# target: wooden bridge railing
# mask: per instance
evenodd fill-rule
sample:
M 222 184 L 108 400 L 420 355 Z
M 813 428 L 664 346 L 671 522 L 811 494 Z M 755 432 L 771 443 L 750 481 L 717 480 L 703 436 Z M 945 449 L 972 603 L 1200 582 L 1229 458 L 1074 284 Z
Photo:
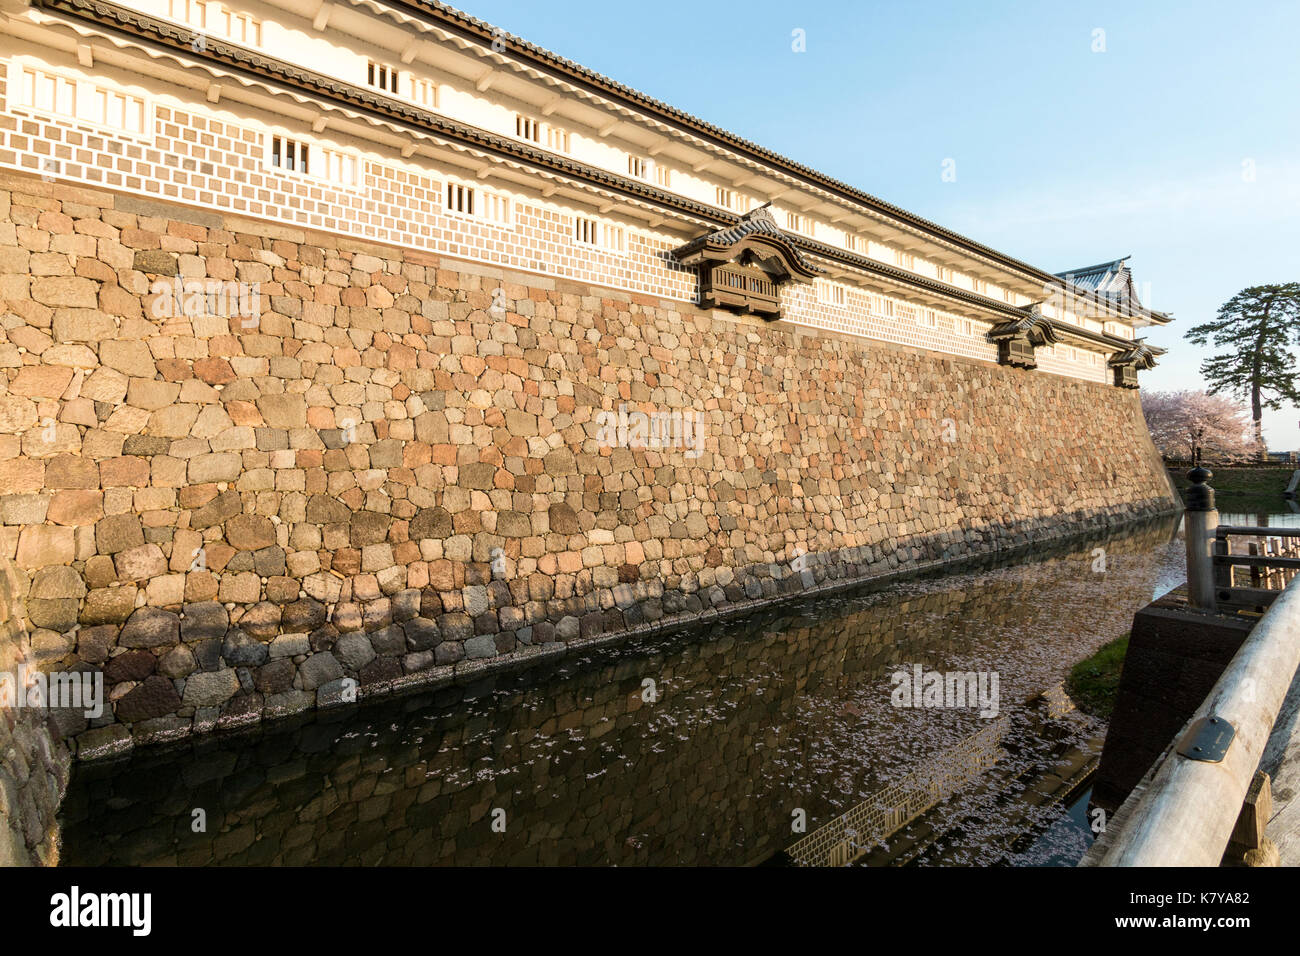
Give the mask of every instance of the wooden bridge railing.
M 1104 866 L 1219 866 L 1233 834 L 1278 715 L 1300 663 L 1300 583 L 1292 582 L 1279 596 L 1251 632 L 1179 738 L 1162 757 L 1149 781 L 1137 787 L 1111 821 L 1097 848 L 1102 851 L 1084 862 Z M 1203 758 L 1216 756 L 1214 741 L 1216 733 L 1219 745 L 1227 745 L 1217 760 Z
M 1240 822 L 1250 817 L 1262 844 L 1262 826 L 1270 805 L 1267 778 L 1255 779 L 1260 762 L 1300 663 L 1300 582 L 1294 580 L 1300 559 L 1267 554 L 1236 555 L 1218 544 L 1239 537 L 1287 539 L 1289 549 L 1300 534 L 1300 529 L 1218 527 L 1213 491 L 1204 483 L 1211 473 L 1200 468 L 1192 472 L 1184 527 L 1188 554 L 1189 598 L 1193 606 L 1230 613 L 1239 607 L 1267 608 L 1185 728 L 1110 821 L 1105 832 L 1085 858 L 1083 865 L 1120 866 L 1219 866 Z M 1252 588 L 1236 587 L 1232 574 L 1239 565 L 1252 571 Z
M 1215 604 L 1219 611 L 1249 610 L 1261 612 L 1271 605 L 1281 591 L 1300 571 L 1300 529 L 1218 526 L 1215 531 L 1212 562 L 1215 576 Z M 1243 543 L 1246 549 L 1244 553 L 1239 548 Z
M 1184 534 L 1186 543 L 1189 599 L 1192 606 L 1206 610 L 1229 612 L 1244 610 L 1262 613 L 1300 570 L 1300 528 L 1220 526 L 1213 491 L 1206 483 L 1213 473 L 1199 466 L 1187 474 L 1192 486 L 1188 487 L 1184 521 Z

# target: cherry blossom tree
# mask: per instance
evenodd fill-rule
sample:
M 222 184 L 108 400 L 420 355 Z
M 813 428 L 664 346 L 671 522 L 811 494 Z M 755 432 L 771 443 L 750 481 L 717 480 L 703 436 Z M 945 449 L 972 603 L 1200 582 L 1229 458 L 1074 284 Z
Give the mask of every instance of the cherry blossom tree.
M 1142 407 L 1152 439 L 1159 451 L 1166 457 L 1190 459 L 1198 463 L 1203 457 L 1222 461 L 1242 460 L 1259 457 L 1262 450 L 1254 435 L 1250 409 L 1244 402 L 1223 394 L 1211 394 L 1204 391 L 1185 390 L 1181 391 L 1142 391 Z

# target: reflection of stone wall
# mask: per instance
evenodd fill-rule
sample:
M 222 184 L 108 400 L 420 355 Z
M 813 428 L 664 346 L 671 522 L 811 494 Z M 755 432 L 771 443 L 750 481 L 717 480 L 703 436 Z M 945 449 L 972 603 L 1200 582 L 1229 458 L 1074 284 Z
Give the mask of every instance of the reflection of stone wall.
M 827 582 L 842 582 L 1167 510 L 1174 500 L 1131 391 L 700 311 L 678 303 L 440 259 L 421 253 L 7 174 L 0 185 L 0 486 L 0 548 L 33 578 L 32 639 L 44 664 L 103 669 L 114 708 L 101 722 L 66 726 L 86 754 L 289 713 L 345 697 L 351 680 L 372 694 L 409 681 L 437 681 L 546 644 L 565 644 L 769 600 Z M 261 317 L 155 317 L 152 283 L 177 277 L 260 284 Z M 603 448 L 596 415 L 620 407 L 703 416 L 702 450 Z
M 56 814 L 67 783 L 70 766 L 70 753 L 44 710 L 18 706 L 20 665 L 33 659 L 32 648 L 23 621 L 22 578 L 10 560 L 0 557 L 0 673 L 9 678 L 5 701 L 0 702 L 0 866 L 47 864 L 57 862 Z
M 1072 663 L 1115 635 L 1149 595 L 1154 573 L 1149 553 L 1171 530 L 1163 525 L 1064 551 L 1054 560 L 897 586 L 886 591 L 795 604 L 669 638 L 637 640 L 583 662 L 558 662 L 512 676 L 491 674 L 472 690 L 453 687 L 356 711 L 328 713 L 292 732 L 203 741 L 182 752 L 140 754 L 129 762 L 83 764 L 65 805 L 65 853 L 70 863 L 199 863 L 582 864 L 719 864 L 763 861 L 791 843 L 790 811 L 805 808 L 811 830 L 911 772 L 987 722 L 951 712 L 903 713 L 888 707 L 889 673 L 902 662 L 943 668 L 983 658 L 1004 672 L 1004 713 L 1013 710 L 1027 694 L 1062 678 Z M 1088 571 L 1094 546 L 1104 544 L 1115 569 L 1104 582 Z M 1056 597 L 1087 606 L 1064 622 L 1051 620 Z M 206 809 L 208 832 L 191 832 L 192 809 Z M 654 679 L 660 696 L 653 704 L 641 699 L 644 679 Z M 492 809 L 506 810 L 506 833 L 491 830 Z M 1057 643 L 1044 646 L 1049 626 Z

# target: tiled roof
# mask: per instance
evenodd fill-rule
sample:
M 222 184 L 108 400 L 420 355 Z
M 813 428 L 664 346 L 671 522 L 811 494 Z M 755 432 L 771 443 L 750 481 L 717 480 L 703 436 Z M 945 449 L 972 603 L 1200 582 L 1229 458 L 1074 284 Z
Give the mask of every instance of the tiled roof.
M 1069 270 L 1055 274 L 1060 278 L 1065 279 L 1078 287 L 1119 301 L 1126 305 L 1141 309 L 1133 281 L 1131 272 L 1127 264 L 1127 257 L 1078 269 Z
M 995 326 L 989 330 L 989 337 L 995 341 L 1025 336 L 1036 345 L 1055 343 L 1058 339 L 1053 323 L 1042 315 L 1034 306 L 1024 308 L 1024 314 L 1021 318 L 1006 321 Z
M 1132 348 L 1116 354 L 1110 358 L 1108 364 L 1112 366 L 1133 365 L 1139 368 L 1149 369 L 1156 365 L 1156 356 L 1164 354 L 1166 350 L 1149 345 L 1143 340 L 1136 340 Z
M 781 249 L 793 270 L 809 278 L 821 273 L 822 269 L 809 263 L 799 248 L 792 243 L 789 237 L 777 224 L 764 204 L 743 216 L 736 224 L 691 240 L 676 251 L 677 259 L 684 260 L 705 248 L 727 250 L 750 238 L 761 237 Z

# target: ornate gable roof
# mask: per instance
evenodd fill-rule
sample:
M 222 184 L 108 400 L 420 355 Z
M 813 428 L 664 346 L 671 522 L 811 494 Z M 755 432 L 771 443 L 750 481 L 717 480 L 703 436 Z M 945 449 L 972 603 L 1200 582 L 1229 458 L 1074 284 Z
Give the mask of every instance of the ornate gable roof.
M 824 271 L 808 262 L 800 250 L 777 224 L 768 209 L 767 203 L 742 216 L 736 224 L 696 238 L 675 250 L 674 255 L 682 264 L 693 265 L 706 261 L 719 262 L 752 258 L 770 266 L 775 266 L 788 278 L 811 280 Z
M 1127 307 L 1141 309 L 1131 271 L 1127 264 L 1130 255 L 1120 259 L 1055 274 L 1061 278 L 1080 288 L 1114 300 Z
M 1038 310 L 1037 303 L 1023 307 L 1024 314 L 1021 318 L 1008 320 L 993 327 L 988 334 L 993 341 L 1017 338 L 1026 338 L 1034 345 L 1054 344 L 1057 340 L 1056 330 L 1051 321 Z
M 1156 356 L 1164 354 L 1166 350 L 1148 344 L 1143 340 L 1139 339 L 1134 341 L 1133 347 L 1122 352 L 1117 353 L 1109 358 L 1108 365 L 1112 367 L 1130 365 L 1136 368 L 1147 369 L 1156 366 Z

